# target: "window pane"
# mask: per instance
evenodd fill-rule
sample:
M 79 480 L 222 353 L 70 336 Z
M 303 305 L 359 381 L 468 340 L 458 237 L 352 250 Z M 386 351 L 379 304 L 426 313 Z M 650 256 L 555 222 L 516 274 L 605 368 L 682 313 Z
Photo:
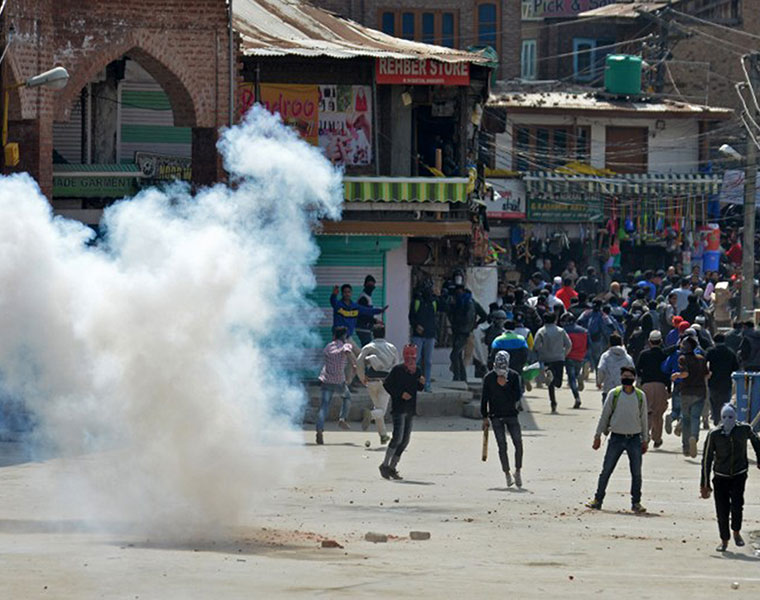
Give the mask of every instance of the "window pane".
M 487 3 L 478 5 L 478 44 L 496 46 L 497 34 L 497 12 L 495 4 Z
M 587 81 L 593 78 L 593 50 L 595 43 L 591 40 L 580 40 L 576 39 L 574 42 L 574 75 L 577 80 Z
M 402 38 L 409 40 L 414 40 L 415 36 L 415 14 L 413 13 L 406 12 L 402 14 Z
M 384 12 L 382 15 L 382 31 L 387 34 L 391 35 L 395 35 L 395 17 L 394 13 L 390 12 Z
M 422 13 L 422 41 L 425 43 L 435 43 L 435 15 L 432 13 Z
M 454 13 L 443 13 L 442 18 L 442 33 L 441 46 L 454 47 Z
M 534 79 L 536 76 L 536 40 L 524 40 L 522 44 L 521 61 L 521 77 L 524 79 Z

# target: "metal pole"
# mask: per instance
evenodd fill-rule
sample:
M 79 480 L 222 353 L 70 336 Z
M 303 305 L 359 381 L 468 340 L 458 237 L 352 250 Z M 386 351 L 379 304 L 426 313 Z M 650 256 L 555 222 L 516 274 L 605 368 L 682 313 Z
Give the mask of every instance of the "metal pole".
M 235 68 L 234 45 L 233 16 L 233 0 L 229 0 L 229 5 L 228 7 L 229 13 L 228 17 L 229 21 L 228 25 L 229 45 L 229 124 L 231 128 L 234 124 L 235 90 Z
M 744 226 L 742 246 L 742 278 L 741 299 L 742 315 L 743 319 L 753 318 L 754 303 L 753 299 L 754 295 L 755 235 L 756 198 L 757 178 L 757 149 L 752 139 L 748 137 L 745 168 L 744 209 Z

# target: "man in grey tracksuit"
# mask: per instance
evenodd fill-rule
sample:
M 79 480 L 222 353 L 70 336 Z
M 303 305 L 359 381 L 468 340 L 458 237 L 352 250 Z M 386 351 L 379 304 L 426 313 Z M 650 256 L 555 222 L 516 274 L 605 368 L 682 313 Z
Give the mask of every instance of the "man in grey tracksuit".
M 552 413 L 556 413 L 556 399 L 555 388 L 561 386 L 566 357 L 572 349 L 572 343 L 566 331 L 556 325 L 556 312 L 549 312 L 544 315 L 544 326 L 540 328 L 536 334 L 533 349 L 538 353 L 538 358 L 545 370 L 551 372 L 551 380 L 548 385 L 551 408 Z
M 375 421 L 380 437 L 380 444 L 386 444 L 389 439 L 384 420 L 390 396 L 383 386 L 383 382 L 394 366 L 400 362 L 398 350 L 394 345 L 385 340 L 385 325 L 378 323 L 373 326 L 373 340 L 363 347 L 357 359 L 357 375 L 362 383 L 366 385 L 373 405 L 372 410 L 365 410 L 362 425 L 363 430 L 368 429 L 371 420 Z
M 597 388 L 602 390 L 602 401 L 603 403 L 612 389 L 620 385 L 620 369 L 625 366 L 634 367 L 634 363 L 632 358 L 626 351 L 622 344 L 622 337 L 616 333 L 610 336 L 610 346 L 608 350 L 603 353 L 598 364 L 596 382 Z

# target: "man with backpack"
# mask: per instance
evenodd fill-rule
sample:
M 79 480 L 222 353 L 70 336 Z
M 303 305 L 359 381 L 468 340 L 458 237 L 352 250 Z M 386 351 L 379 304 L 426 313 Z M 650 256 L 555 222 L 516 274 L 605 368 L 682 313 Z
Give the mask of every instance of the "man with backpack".
M 453 380 L 466 382 L 467 378 L 464 357 L 464 351 L 470 335 L 477 325 L 479 316 L 484 321 L 487 317 L 484 310 L 475 301 L 470 291 L 460 284 L 455 287 L 454 295 L 449 302 L 448 311 L 452 332 L 452 349 L 450 355 L 450 369 L 453 375 Z
M 623 452 L 627 453 L 632 477 L 631 492 L 631 509 L 634 513 L 641 514 L 647 511 L 640 503 L 641 498 L 642 476 L 641 471 L 643 454 L 647 451 L 649 439 L 646 396 L 643 391 L 635 387 L 636 372 L 632 366 L 625 366 L 620 369 L 621 385 L 610 391 L 605 401 L 592 446 L 595 451 L 601 447 L 601 436 L 609 434 L 609 439 L 594 499 L 586 504 L 587 508 L 601 510 L 609 480 Z

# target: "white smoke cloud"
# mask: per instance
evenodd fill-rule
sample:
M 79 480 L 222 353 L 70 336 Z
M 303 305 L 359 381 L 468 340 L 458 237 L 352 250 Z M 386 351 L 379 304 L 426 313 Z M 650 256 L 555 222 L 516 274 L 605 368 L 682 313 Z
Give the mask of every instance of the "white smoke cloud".
M 37 421 L 36 436 L 66 456 L 86 451 L 106 460 L 80 460 L 83 471 L 65 481 L 66 498 L 87 506 L 94 519 L 111 518 L 140 524 L 150 531 L 201 531 L 216 524 L 232 524 L 252 503 L 255 493 L 288 469 L 288 460 L 304 451 L 294 442 L 301 439 L 293 423 L 299 416 L 306 396 L 292 374 L 318 316 L 305 297 L 315 284 L 310 268 L 319 254 L 309 230 L 318 217 L 338 218 L 341 207 L 340 174 L 320 154 L 262 109 L 253 109 L 242 125 L 225 131 L 220 146 L 233 186 L 218 185 L 192 196 L 183 185 L 164 191 L 152 189 L 108 209 L 104 216 L 105 242 L 90 247 L 91 229 L 51 215 L 48 203 L 27 175 L 0 179 L 0 377 L 8 393 L 24 399 Z

